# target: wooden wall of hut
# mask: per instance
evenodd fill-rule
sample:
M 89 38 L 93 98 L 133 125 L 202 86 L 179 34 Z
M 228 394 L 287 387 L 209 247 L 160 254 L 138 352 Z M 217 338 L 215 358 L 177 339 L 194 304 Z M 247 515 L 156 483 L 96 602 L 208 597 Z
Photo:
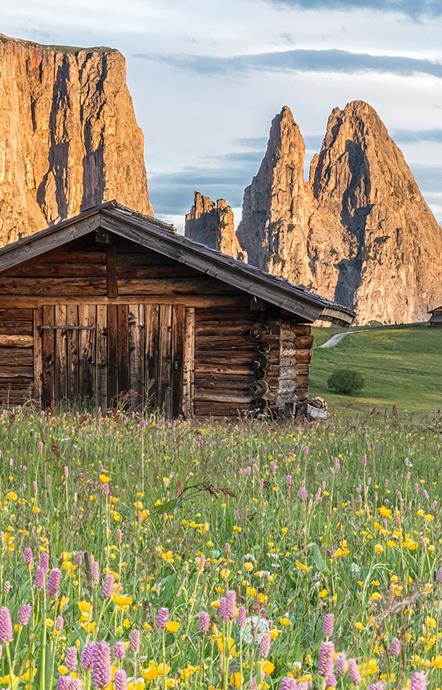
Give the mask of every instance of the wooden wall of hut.
M 250 295 L 207 275 L 129 241 L 98 233 L 71 242 L 0 273 L 0 403 L 20 404 L 32 397 L 39 403 L 88 401 L 98 407 L 107 408 L 126 395 L 132 406 L 158 408 L 168 416 L 222 416 L 248 412 L 292 412 L 296 401 L 307 397 L 311 345 L 310 326 L 282 316 L 264 304 L 257 312 Z

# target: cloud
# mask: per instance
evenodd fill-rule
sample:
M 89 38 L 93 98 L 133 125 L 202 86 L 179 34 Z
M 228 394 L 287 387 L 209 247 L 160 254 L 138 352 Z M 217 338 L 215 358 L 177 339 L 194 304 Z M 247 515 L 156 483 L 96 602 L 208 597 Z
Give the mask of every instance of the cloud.
M 391 129 L 390 134 L 394 141 L 399 144 L 441 143 L 442 143 L 442 129 Z M 263 153 L 267 145 L 267 139 L 264 137 L 252 137 L 250 138 L 238 138 L 234 140 L 234 143 L 242 147 Z M 307 149 L 318 151 L 321 147 L 323 139 L 323 134 L 309 134 L 304 136 L 304 140 Z
M 391 135 L 394 140 L 398 143 L 405 143 L 409 144 L 420 143 L 442 143 L 442 129 L 415 130 L 413 129 L 399 129 L 395 130 L 392 130 Z
M 425 197 L 435 193 L 440 193 L 442 189 L 442 166 L 436 165 L 431 165 L 415 164 L 412 168 L 413 173 L 419 185 L 421 190 Z
M 168 173 L 154 174 L 150 176 L 149 187 L 150 194 L 155 211 L 162 214 L 183 214 L 187 212 L 192 204 L 194 191 L 198 191 L 214 199 L 221 198 L 226 198 L 229 204 L 234 207 L 241 206 L 243 191 L 255 173 L 261 159 L 261 154 L 248 158 L 238 158 L 238 154 L 232 153 L 220 158 L 225 159 L 213 167 L 191 167 Z
M 439 0 L 265 0 L 270 4 L 277 6 L 285 6 L 311 10 L 316 10 L 320 9 L 331 10 L 365 9 L 383 12 L 390 12 L 401 13 L 413 18 L 420 18 L 427 15 L 432 16 L 442 16 L 442 6 Z
M 255 71 L 286 72 L 318 72 L 359 73 L 364 72 L 385 73 L 405 76 L 424 74 L 442 79 L 442 63 L 426 59 L 411 58 L 404 56 L 376 55 L 333 49 L 328 50 L 301 49 L 225 57 L 189 54 L 136 53 L 134 57 L 158 62 L 204 75 L 223 74 L 239 75 Z

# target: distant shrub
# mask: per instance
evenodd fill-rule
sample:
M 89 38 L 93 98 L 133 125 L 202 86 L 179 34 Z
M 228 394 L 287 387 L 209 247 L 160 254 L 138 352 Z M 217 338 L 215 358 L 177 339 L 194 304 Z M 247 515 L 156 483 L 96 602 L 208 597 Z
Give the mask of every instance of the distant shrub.
M 345 369 L 338 369 L 328 378 L 327 382 L 329 390 L 335 393 L 350 395 L 360 390 L 364 387 L 365 383 L 364 377 L 359 372 Z

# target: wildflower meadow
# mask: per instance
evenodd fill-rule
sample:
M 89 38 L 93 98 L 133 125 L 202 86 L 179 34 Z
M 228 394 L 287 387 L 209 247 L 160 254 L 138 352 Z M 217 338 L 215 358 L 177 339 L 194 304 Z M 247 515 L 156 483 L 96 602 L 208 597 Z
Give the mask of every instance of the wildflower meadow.
M 173 422 L 120 413 L 102 417 L 82 412 L 53 413 L 24 408 L 20 411 L 4 411 L 0 418 L 0 688 L 79 690 L 260 689 L 296 690 L 338 688 L 434 690 L 442 688 L 442 571 L 441 498 L 442 428 L 439 420 L 402 423 L 396 418 L 333 421 L 318 427 L 248 420 L 231 423 Z

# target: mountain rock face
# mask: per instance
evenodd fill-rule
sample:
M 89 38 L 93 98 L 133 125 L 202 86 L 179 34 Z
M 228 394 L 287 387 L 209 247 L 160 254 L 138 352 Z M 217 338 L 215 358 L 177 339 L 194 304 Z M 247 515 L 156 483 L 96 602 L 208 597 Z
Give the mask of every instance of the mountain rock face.
M 442 302 L 442 231 L 422 195 L 407 163 L 377 114 L 368 104 L 356 100 L 341 110 L 336 107 L 330 115 L 321 151 L 312 161 L 309 182 L 304 182 L 304 142 L 290 111 L 286 106 L 273 120 L 267 150 L 258 172 L 244 194 L 243 218 L 238 228 L 238 236 L 252 263 L 355 309 L 358 323 L 372 322 L 395 323 L 428 320 L 427 309 Z
M 27 235 L 91 206 L 112 198 L 140 212 L 153 214 L 149 200 L 145 167 L 143 135 L 136 122 L 132 101 L 125 79 L 125 60 L 118 51 L 108 48 L 83 49 L 41 45 L 0 36 L 0 245 L 15 240 L 19 234 Z
M 242 247 L 246 249 L 249 258 L 249 262 L 272 273 L 280 275 L 293 282 L 312 284 L 308 256 L 305 250 L 307 242 L 306 203 L 309 196 L 309 191 L 304 179 L 305 144 L 300 131 L 289 108 L 285 105 L 280 114 L 273 118 L 266 152 L 257 174 L 244 192 L 242 220 L 238 227 L 238 238 Z
M 219 199 L 215 202 L 198 192 L 194 192 L 194 203 L 189 212 L 185 217 L 185 235 L 191 239 L 239 259 L 245 260 L 245 253 L 241 248 L 235 232 L 233 211 L 224 199 Z

